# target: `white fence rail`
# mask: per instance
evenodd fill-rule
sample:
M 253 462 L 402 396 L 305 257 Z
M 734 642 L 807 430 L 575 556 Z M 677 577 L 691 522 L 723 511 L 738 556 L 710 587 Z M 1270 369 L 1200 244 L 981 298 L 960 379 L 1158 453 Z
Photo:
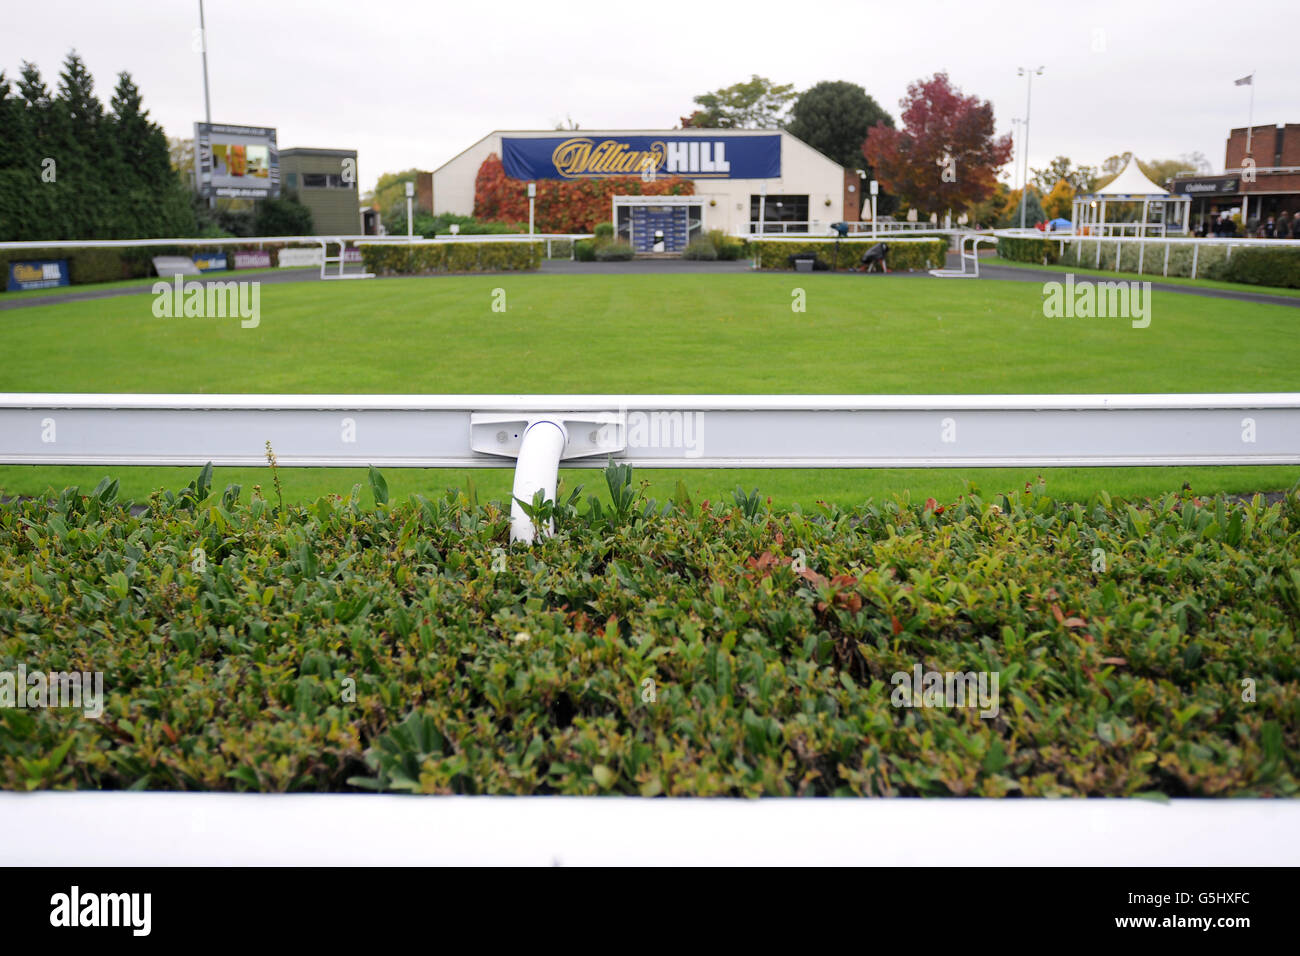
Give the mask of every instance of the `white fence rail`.
M 0 793 L 0 815 L 7 823 L 4 860 L 9 866 L 331 866 L 526 865 L 929 865 L 962 847 L 962 858 L 987 865 L 1204 866 L 1300 866 L 1300 801 L 1280 799 L 1178 799 L 1164 803 L 1148 800 L 795 798 L 658 800 L 608 797 L 485 797 L 331 794 L 128 793 L 84 792 Z
M 1034 229 L 1007 229 L 995 231 L 994 236 L 1001 238 L 1019 238 L 1042 239 L 1059 243 L 1059 251 L 1062 255 L 1068 243 L 1096 244 L 1094 268 L 1101 269 L 1104 261 L 1110 262 L 1109 250 L 1103 261 L 1103 249 L 1114 249 L 1114 271 L 1120 271 L 1122 249 L 1127 245 L 1137 245 L 1139 249 L 1138 273 L 1142 273 L 1147 246 L 1163 252 L 1162 276 L 1168 276 L 1170 250 L 1180 248 L 1192 249 L 1191 277 L 1196 279 L 1201 249 L 1225 249 L 1225 258 L 1230 259 L 1233 248 L 1270 248 L 1300 249 L 1300 240 L 1241 238 L 1147 237 L 1079 235 L 1069 232 L 1045 232 Z
M 257 395 L 0 393 L 0 464 L 118 465 L 259 465 L 270 440 L 280 463 L 289 466 L 514 467 L 521 434 L 536 420 L 568 422 L 561 466 L 598 467 L 609 453 L 638 467 L 848 468 L 1300 464 L 1300 393 L 1220 394 L 834 396 L 685 395 Z

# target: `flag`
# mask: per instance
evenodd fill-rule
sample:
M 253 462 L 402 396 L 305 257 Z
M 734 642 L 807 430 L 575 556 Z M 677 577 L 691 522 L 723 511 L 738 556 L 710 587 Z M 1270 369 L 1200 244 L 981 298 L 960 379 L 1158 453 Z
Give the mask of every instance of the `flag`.
M 1238 86 L 1247 85 L 1253 85 L 1253 74 L 1247 76 L 1234 81 L 1234 85 Z

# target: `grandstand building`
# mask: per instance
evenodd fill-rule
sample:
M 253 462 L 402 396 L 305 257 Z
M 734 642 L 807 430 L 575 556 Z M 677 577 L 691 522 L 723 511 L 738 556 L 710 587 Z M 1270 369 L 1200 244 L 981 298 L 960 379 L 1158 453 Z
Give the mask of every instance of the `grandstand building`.
M 861 183 L 855 171 L 845 169 L 791 134 L 780 130 L 680 129 L 676 130 L 597 130 L 493 131 L 421 179 L 421 198 L 435 214 L 473 215 L 476 177 L 485 160 L 494 154 L 501 159 L 507 176 L 518 181 L 522 192 L 528 182 L 616 177 L 639 178 L 680 176 L 694 183 L 693 196 L 614 195 L 609 216 L 619 235 L 641 251 L 680 251 L 700 232 L 718 228 L 728 232 L 795 232 L 829 233 L 831 222 L 859 218 Z

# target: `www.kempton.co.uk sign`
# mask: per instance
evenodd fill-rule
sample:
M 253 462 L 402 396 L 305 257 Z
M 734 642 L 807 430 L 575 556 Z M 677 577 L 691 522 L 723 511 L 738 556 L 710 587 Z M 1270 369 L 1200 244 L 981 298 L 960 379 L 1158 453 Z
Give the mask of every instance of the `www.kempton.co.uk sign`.
M 695 179 L 758 179 L 779 178 L 781 174 L 781 142 L 779 134 L 751 136 L 687 136 L 668 138 L 653 136 L 587 137 L 502 137 L 503 164 L 507 176 L 524 180 L 598 178 L 618 176 L 682 176 Z

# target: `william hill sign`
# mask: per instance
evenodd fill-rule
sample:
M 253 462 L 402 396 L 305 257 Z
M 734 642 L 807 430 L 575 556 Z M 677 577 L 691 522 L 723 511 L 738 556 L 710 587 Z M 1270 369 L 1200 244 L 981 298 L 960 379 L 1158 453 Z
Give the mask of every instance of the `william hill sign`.
M 781 139 L 779 134 L 750 136 L 682 135 L 595 137 L 502 137 L 503 165 L 507 176 L 522 180 L 600 178 L 620 176 L 680 176 L 692 179 L 768 179 L 781 177 Z

